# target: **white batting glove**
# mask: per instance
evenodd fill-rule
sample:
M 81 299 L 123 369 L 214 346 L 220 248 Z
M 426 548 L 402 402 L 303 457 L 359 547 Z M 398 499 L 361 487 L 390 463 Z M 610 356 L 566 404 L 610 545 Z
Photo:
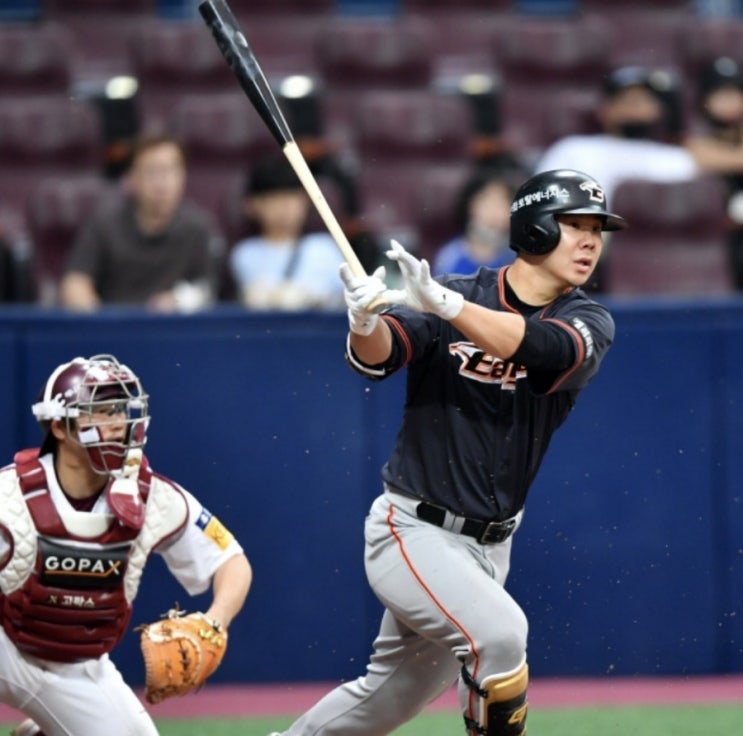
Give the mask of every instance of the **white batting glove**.
M 355 276 L 347 263 L 342 263 L 340 267 L 340 277 L 344 284 L 344 297 L 348 310 L 348 319 L 351 332 L 359 335 L 366 336 L 372 333 L 379 319 L 378 314 L 367 311 L 367 307 L 387 290 L 385 282 L 386 270 L 384 266 L 378 267 L 372 275 Z
M 464 296 L 441 285 L 431 275 L 429 263 L 425 259 L 419 260 L 405 250 L 401 244 L 393 239 L 391 243 L 391 249 L 386 252 L 387 257 L 398 263 L 403 279 L 405 288 L 401 290 L 389 290 L 385 296 L 386 301 L 405 305 L 416 311 L 433 313 L 446 320 L 451 320 L 458 316 L 464 305 Z

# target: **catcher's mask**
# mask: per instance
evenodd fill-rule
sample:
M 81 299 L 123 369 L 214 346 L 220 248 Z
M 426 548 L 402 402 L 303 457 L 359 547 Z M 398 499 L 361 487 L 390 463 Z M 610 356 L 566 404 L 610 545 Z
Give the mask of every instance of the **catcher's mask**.
M 545 255 L 558 245 L 561 235 L 556 216 L 563 214 L 582 214 L 597 215 L 603 218 L 602 230 L 609 231 L 623 229 L 628 225 L 624 219 L 608 210 L 603 188 L 591 176 L 568 168 L 540 173 L 526 181 L 515 194 L 511 207 L 510 230 L 510 246 L 513 250 L 533 255 Z
M 32 410 L 46 434 L 41 450 L 41 454 L 53 451 L 57 442 L 50 429 L 52 420 L 64 420 L 69 439 L 86 449 L 89 461 L 94 471 L 104 475 L 118 475 L 126 468 L 127 460 L 138 456 L 146 441 L 146 433 L 150 418 L 148 412 L 148 395 L 144 392 L 138 377 L 127 366 L 122 364 L 112 355 L 96 355 L 89 358 L 78 357 L 57 367 L 46 381 Z M 101 429 L 106 426 L 117 426 L 125 424 L 122 439 L 104 440 Z

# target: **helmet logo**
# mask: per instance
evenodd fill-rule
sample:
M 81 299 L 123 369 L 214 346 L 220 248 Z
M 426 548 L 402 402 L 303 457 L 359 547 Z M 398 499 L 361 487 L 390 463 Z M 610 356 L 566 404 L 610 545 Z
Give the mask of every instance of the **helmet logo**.
M 603 188 L 595 182 L 586 181 L 579 184 L 579 189 L 588 192 L 590 200 L 602 203 L 605 201 Z

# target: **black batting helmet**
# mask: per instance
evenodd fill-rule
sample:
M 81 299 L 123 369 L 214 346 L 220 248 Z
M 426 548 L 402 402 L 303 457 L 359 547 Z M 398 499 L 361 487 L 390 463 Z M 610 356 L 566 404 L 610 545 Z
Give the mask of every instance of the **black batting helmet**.
M 598 215 L 604 219 L 603 230 L 611 231 L 625 228 L 627 224 L 623 218 L 607 210 L 605 194 L 599 183 L 587 174 L 569 169 L 560 169 L 540 173 L 527 180 L 517 191 L 512 202 L 510 221 L 510 247 L 516 251 L 534 255 L 543 255 L 554 249 L 560 240 L 560 228 L 554 216 L 562 214 L 587 214 Z

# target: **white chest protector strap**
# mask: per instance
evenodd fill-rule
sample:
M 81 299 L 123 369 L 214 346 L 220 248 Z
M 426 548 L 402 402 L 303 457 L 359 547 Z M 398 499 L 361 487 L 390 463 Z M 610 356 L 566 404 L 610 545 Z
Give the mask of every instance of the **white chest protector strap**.
M 9 544 L 13 545 L 9 559 L 0 572 L 0 589 L 5 594 L 10 594 L 21 587 L 34 569 L 37 552 L 37 536 L 31 515 L 19 486 L 15 470 L 11 467 L 0 472 L 0 528 L 8 529 Z
M 188 520 L 188 507 L 185 497 L 176 487 L 157 476 L 153 476 L 146 505 L 146 513 L 143 526 L 132 547 L 129 564 L 125 577 L 125 597 L 130 604 L 136 596 L 145 563 L 154 547 L 180 530 Z

